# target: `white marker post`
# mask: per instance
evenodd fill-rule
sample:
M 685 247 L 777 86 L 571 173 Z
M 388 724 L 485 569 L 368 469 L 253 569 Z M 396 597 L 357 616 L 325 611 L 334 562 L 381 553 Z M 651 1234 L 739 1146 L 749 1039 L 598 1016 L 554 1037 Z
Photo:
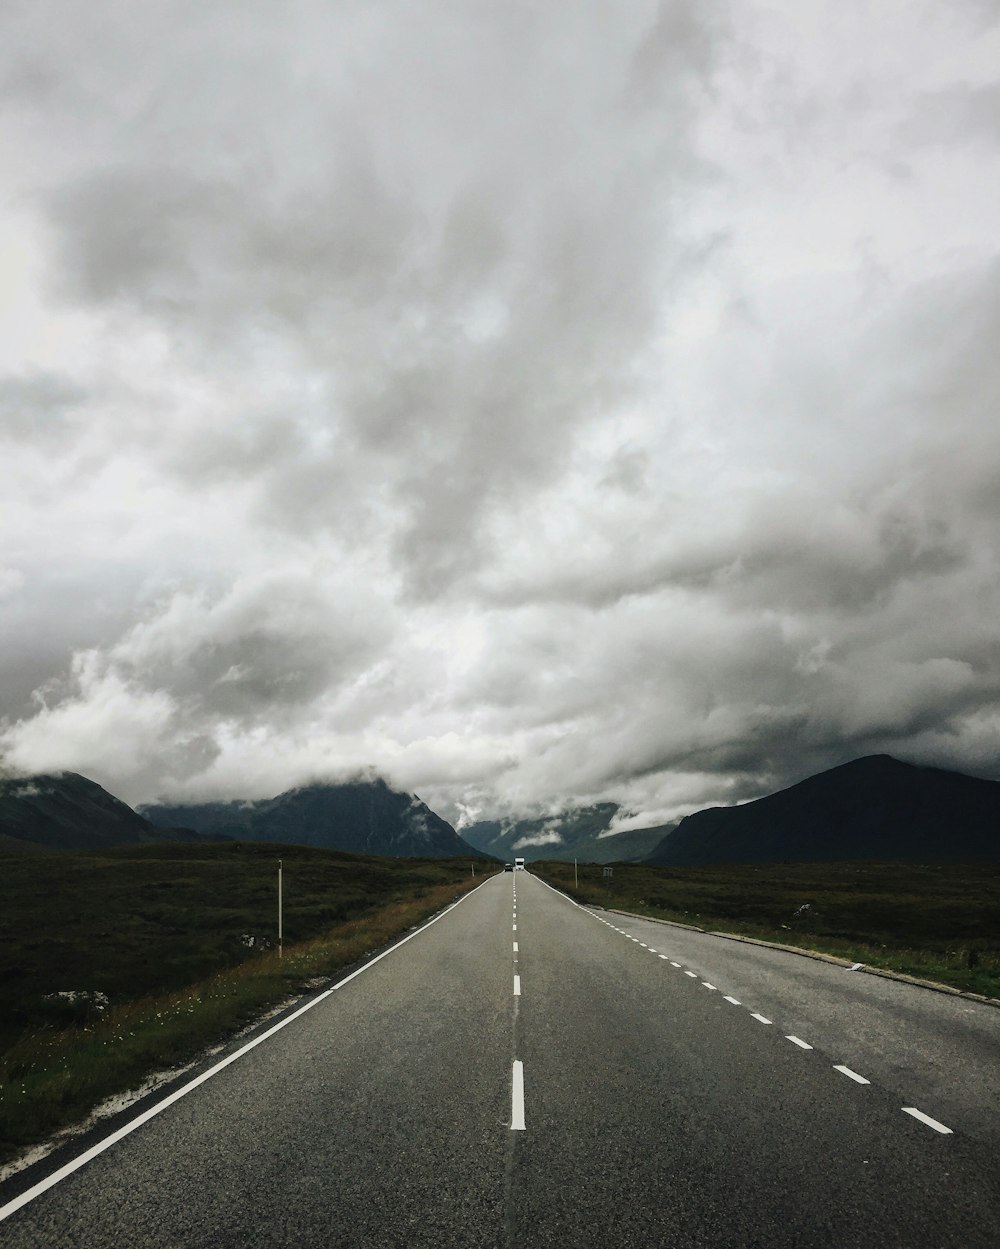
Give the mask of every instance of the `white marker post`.
M 574 876 L 575 888 L 578 888 L 578 879 L 577 864 L 577 860 L 578 859 L 574 858 Z
M 283 957 L 283 909 L 282 886 L 282 860 L 279 858 L 278 869 L 278 947 L 279 959 Z

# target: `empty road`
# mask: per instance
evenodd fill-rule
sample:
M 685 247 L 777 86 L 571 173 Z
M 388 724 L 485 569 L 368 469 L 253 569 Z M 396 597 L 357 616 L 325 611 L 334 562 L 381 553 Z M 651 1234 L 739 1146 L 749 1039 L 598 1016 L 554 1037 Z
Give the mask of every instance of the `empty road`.
M 808 959 L 577 906 L 527 872 L 495 875 L 425 929 L 325 994 L 257 1044 L 206 1060 L 200 1083 L 162 1108 L 103 1150 L 97 1137 L 83 1143 L 94 1155 L 73 1171 L 73 1149 L 0 1187 L 0 1245 L 6 1249 L 247 1247 L 532 1246 L 663 1249 L 694 1247 L 976 1249 L 999 1245 L 1000 1010 Z

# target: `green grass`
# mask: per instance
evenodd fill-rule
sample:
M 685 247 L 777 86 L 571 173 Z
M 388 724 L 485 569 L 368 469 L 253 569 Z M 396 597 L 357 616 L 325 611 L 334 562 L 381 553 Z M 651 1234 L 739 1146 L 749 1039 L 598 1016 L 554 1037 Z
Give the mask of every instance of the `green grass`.
M 141 846 L 92 854 L 64 853 L 0 858 L 0 1161 L 81 1118 L 107 1097 L 137 1086 L 151 1072 L 188 1061 L 281 1001 L 380 948 L 482 880 L 487 864 L 480 864 L 472 880 L 469 860 L 375 859 L 319 850 L 255 844 Z M 283 859 L 285 957 L 275 950 L 277 911 L 277 858 Z M 51 995 L 68 992 L 87 995 L 72 1001 Z
M 859 863 L 718 866 L 670 868 L 615 863 L 610 883 L 604 879 L 601 866 L 586 865 L 579 868 L 579 888 L 574 888 L 573 865 L 549 861 L 531 864 L 532 871 L 582 901 L 836 955 L 871 966 L 897 971 L 1000 999 L 1000 863 L 957 864 Z

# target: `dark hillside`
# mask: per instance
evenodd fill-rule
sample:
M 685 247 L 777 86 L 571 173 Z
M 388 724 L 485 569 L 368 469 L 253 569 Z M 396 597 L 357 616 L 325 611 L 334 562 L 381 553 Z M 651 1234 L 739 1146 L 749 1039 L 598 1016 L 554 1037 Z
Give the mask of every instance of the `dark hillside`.
M 58 774 L 41 774 L 24 778 L 0 780 L 0 850 L 11 852 L 19 848 L 76 849 L 95 849 L 167 839 L 167 835 L 95 782 L 77 774 L 65 772 Z M 191 834 L 172 829 L 169 840 L 191 840 Z
M 663 840 L 646 861 L 663 865 L 835 862 L 849 860 L 971 861 L 1000 859 L 1000 784 L 940 769 L 910 765 L 886 755 L 867 756 L 809 778 L 785 790 L 737 807 L 707 809 L 685 817 Z
M 608 835 L 609 826 L 619 810 L 617 804 L 608 802 L 564 810 L 554 815 L 529 819 L 478 822 L 462 830 L 464 838 L 482 850 L 508 861 L 519 855 L 530 861 L 542 859 L 604 863 L 642 860 L 655 848 L 665 829 L 636 829 Z
M 140 808 L 145 816 L 156 825 L 189 827 L 203 833 L 222 834 L 247 840 L 305 845 L 363 854 L 414 857 L 488 857 L 463 840 L 452 827 L 413 795 L 392 790 L 382 779 L 336 784 L 315 784 L 287 791 L 271 799 L 188 805 L 157 805 Z

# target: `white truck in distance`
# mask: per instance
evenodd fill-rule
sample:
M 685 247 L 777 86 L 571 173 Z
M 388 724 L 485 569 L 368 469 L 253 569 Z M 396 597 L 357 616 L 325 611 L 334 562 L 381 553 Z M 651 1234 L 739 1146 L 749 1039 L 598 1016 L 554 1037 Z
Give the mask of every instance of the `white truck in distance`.
M 522 856 L 521 858 L 515 858 L 514 863 L 514 870 L 525 870 L 525 860 Z

